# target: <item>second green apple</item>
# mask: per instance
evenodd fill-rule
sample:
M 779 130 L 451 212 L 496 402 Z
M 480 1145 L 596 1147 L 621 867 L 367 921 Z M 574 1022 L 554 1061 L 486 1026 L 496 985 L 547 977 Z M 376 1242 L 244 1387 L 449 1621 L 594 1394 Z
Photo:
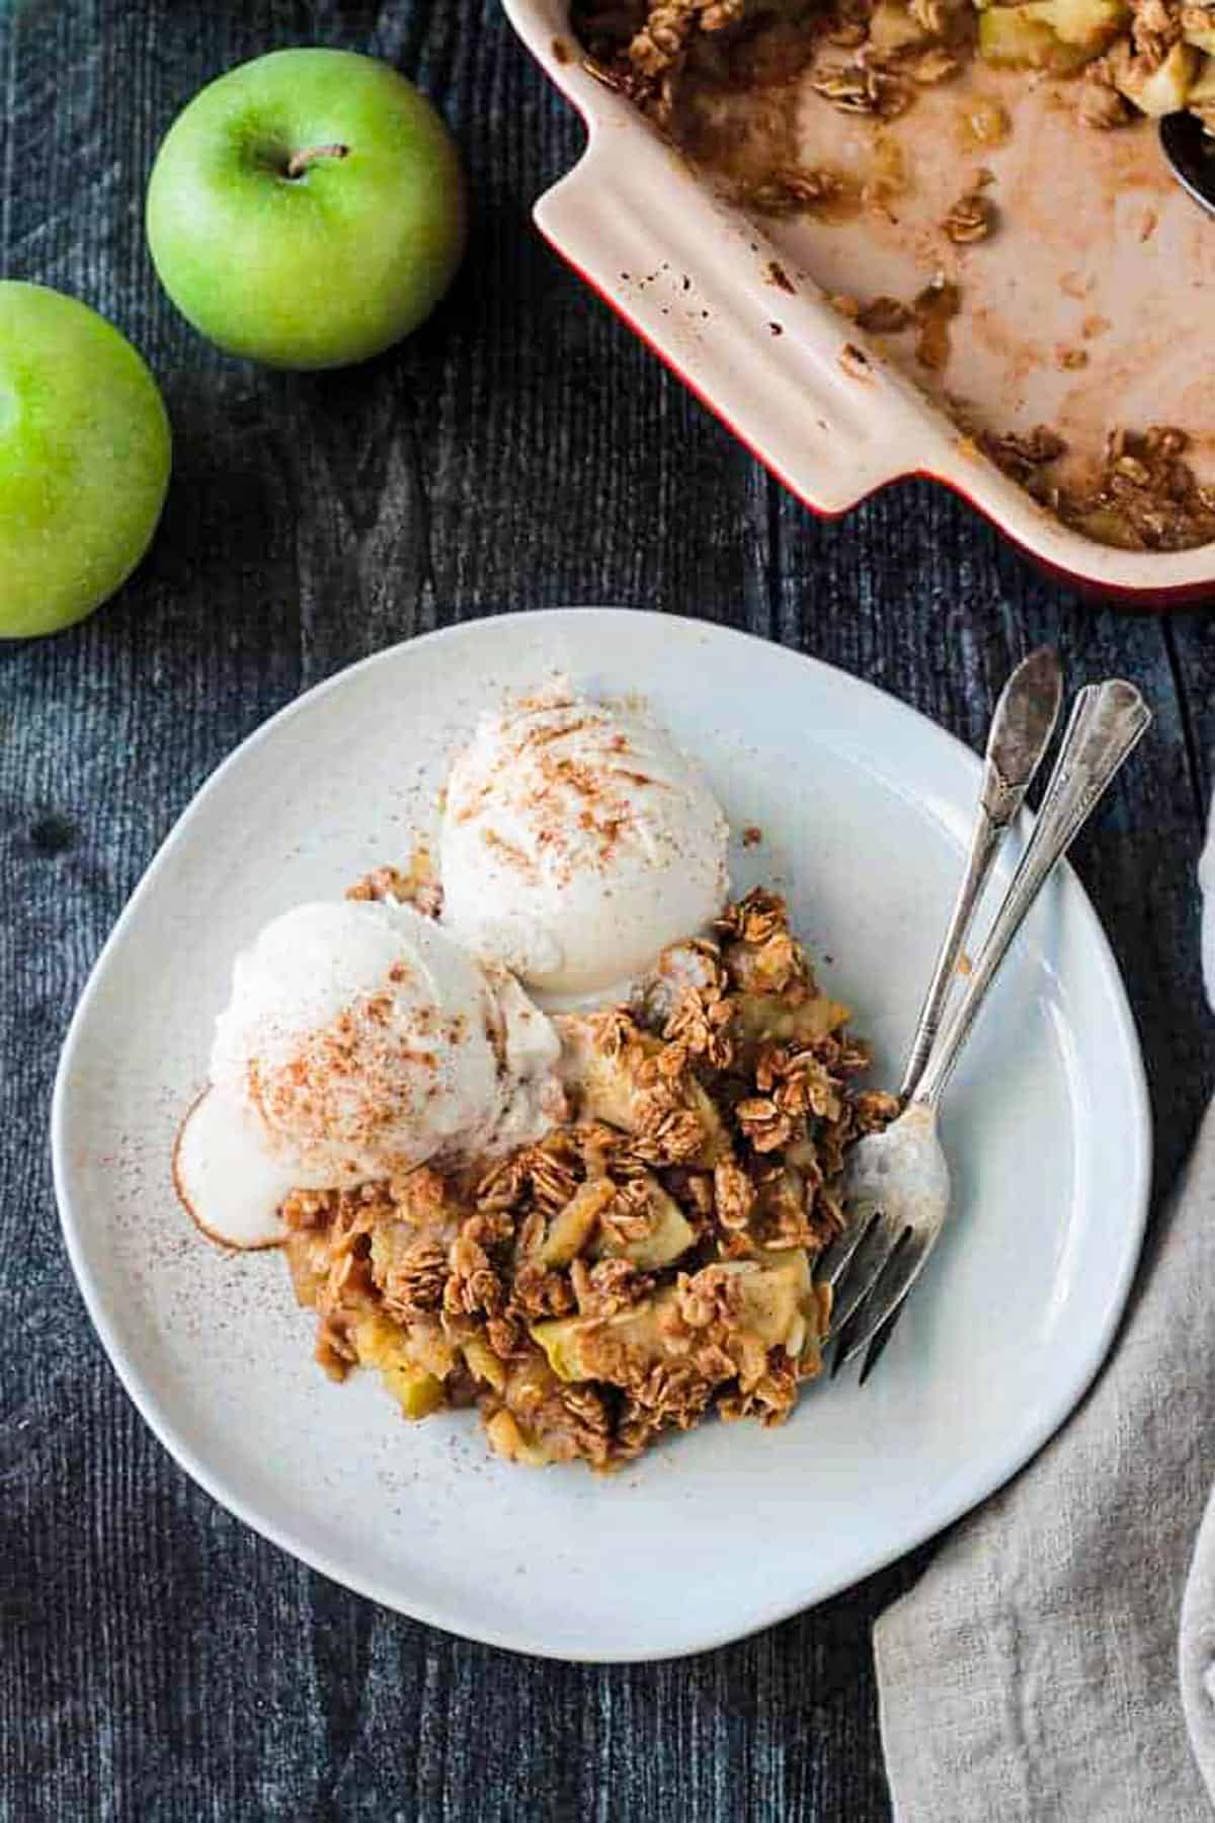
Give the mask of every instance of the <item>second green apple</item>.
M 352 53 L 310 47 L 271 53 L 223 75 L 200 93 L 174 122 L 156 158 L 147 196 L 147 231 L 154 264 L 169 295 L 194 327 L 227 351 L 283 368 L 320 369 L 365 360 L 411 332 L 432 310 L 454 276 L 466 239 L 466 198 L 458 153 L 440 116 L 408 81 L 384 62 Z

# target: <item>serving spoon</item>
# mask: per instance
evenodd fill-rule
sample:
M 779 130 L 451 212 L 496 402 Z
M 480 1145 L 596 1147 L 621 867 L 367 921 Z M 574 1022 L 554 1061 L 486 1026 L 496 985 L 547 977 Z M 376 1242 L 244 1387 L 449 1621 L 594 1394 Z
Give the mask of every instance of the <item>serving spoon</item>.
M 1191 197 L 1209 212 L 1215 214 L 1215 141 L 1195 114 L 1186 109 L 1163 116 L 1159 123 L 1159 138 L 1165 157 L 1181 185 Z
M 1063 677 L 1057 653 L 1043 646 L 1021 661 L 1008 678 L 993 713 L 984 760 L 983 776 L 966 867 L 915 1029 L 898 1093 L 904 1104 L 914 1092 L 934 1044 L 964 944 L 1003 839 L 1016 820 L 1054 731 L 1062 701 Z

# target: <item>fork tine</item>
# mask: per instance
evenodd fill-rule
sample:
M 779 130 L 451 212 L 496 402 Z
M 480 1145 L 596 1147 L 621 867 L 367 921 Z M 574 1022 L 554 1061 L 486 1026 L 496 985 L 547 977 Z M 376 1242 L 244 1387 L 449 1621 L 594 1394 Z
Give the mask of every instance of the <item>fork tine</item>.
M 859 1376 L 859 1384 L 863 1386 L 876 1367 L 891 1339 L 905 1308 L 905 1299 L 895 1309 L 876 1332 L 870 1342 Z
M 928 1258 L 932 1244 L 930 1240 L 915 1237 L 910 1230 L 905 1230 L 897 1254 L 892 1253 L 862 1310 L 858 1311 L 846 1334 L 842 1325 L 839 1334 L 837 1357 L 841 1366 L 854 1359 L 872 1341 L 899 1310 Z
M 881 1208 L 875 1204 L 859 1206 L 845 1229 L 818 1258 L 815 1268 L 816 1280 L 834 1290 L 864 1240 L 881 1216 Z
M 864 1237 L 854 1252 L 850 1263 L 835 1291 L 834 1305 L 828 1339 L 838 1338 L 852 1317 L 873 1291 L 878 1279 L 903 1237 L 905 1229 L 891 1226 L 880 1211 L 876 1219 L 867 1225 Z

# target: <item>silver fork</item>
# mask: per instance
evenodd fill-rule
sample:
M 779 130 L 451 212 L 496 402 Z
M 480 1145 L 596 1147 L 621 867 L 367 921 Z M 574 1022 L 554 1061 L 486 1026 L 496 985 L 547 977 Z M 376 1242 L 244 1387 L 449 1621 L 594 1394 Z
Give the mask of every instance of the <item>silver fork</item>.
M 900 1099 L 907 1102 L 916 1088 L 936 1038 L 961 951 L 1004 836 L 1017 817 L 1056 727 L 1062 696 L 1062 672 L 1056 651 L 1042 646 L 1023 659 L 1011 673 L 996 704 L 989 731 L 977 812 L 964 874 L 914 1032 L 899 1090 Z
M 843 1188 L 849 1219 L 845 1232 L 820 1259 L 817 1277 L 833 1291 L 831 1338 L 838 1339 L 837 1366 L 854 1358 L 896 1314 L 920 1274 L 947 1219 L 950 1175 L 936 1131 L 939 1102 L 997 970 L 1047 878 L 1150 723 L 1151 714 L 1138 691 L 1124 680 L 1084 688 L 1077 697 L 1033 831 L 968 980 L 934 1043 L 909 1105 L 890 1127 L 861 1141 L 850 1153 Z
M 998 700 L 990 724 L 980 791 L 965 870 L 914 1032 L 898 1094 L 903 1106 L 911 1099 L 932 1049 L 955 978 L 958 961 L 1004 837 L 1016 819 L 1054 733 L 1062 698 L 1062 674 L 1058 656 L 1052 648 L 1037 648 L 1014 668 Z M 867 1378 L 898 1323 L 900 1305 L 871 1341 L 861 1377 Z M 842 1352 L 837 1350 L 833 1374 L 843 1365 Z

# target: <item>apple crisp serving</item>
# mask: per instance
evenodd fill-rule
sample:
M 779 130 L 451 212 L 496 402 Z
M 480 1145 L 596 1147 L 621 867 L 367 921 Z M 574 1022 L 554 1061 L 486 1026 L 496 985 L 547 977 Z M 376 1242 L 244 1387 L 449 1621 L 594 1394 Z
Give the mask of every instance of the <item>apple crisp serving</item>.
M 689 1429 L 711 1414 L 778 1424 L 793 1408 L 801 1382 L 818 1374 L 830 1295 L 811 1278 L 814 1257 L 843 1226 L 837 1187 L 849 1143 L 894 1117 L 894 1098 L 857 1087 L 867 1052 L 847 1031 L 848 1010 L 820 990 L 780 897 L 758 888 L 727 908 L 710 936 L 670 947 L 627 1005 L 561 1018 L 569 1117 L 539 1141 L 454 1173 L 424 1166 L 401 1178 L 345 1191 L 294 1191 L 283 1205 L 287 1256 L 298 1300 L 318 1313 L 317 1360 L 337 1380 L 359 1366 L 375 1367 L 408 1418 L 475 1404 L 495 1452 L 530 1465 L 580 1459 L 603 1471 L 632 1460 L 666 1431 Z M 355 890 L 367 897 L 403 884 L 389 869 Z

